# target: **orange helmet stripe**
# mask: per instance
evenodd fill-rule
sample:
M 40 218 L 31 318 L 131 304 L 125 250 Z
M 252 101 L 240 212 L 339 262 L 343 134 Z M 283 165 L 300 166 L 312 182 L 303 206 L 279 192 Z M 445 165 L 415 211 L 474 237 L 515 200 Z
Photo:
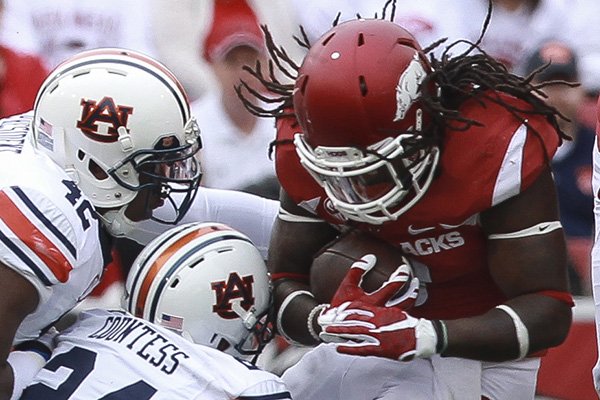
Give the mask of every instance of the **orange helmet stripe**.
M 139 289 L 135 309 L 135 316 L 139 317 L 143 317 L 145 305 L 153 282 L 156 276 L 174 254 L 191 241 L 213 232 L 220 231 L 232 230 L 231 228 L 224 226 L 214 225 L 192 231 L 180 238 L 175 242 L 169 245 L 167 249 L 152 263 L 144 277 Z

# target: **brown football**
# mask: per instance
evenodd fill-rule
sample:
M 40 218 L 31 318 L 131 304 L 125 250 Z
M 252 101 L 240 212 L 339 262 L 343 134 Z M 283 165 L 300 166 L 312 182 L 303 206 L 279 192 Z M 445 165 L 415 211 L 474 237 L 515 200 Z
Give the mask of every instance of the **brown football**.
M 377 258 L 377 264 L 364 276 L 362 288 L 369 292 L 376 290 L 403 263 L 401 250 L 379 239 L 358 231 L 354 230 L 341 236 L 326 246 L 315 257 L 312 264 L 310 281 L 311 289 L 317 301 L 324 303 L 329 303 L 345 275 L 353 263 L 366 254 L 374 254 Z

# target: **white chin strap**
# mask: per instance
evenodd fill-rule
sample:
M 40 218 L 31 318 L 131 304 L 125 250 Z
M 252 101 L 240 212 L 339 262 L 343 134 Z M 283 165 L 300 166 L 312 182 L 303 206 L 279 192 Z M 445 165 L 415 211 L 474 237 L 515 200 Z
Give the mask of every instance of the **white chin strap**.
M 137 230 L 138 223 L 131 220 L 125 216 L 125 211 L 128 205 L 125 205 L 120 208 L 115 210 L 110 210 L 106 212 L 102 215 L 100 217 L 104 224 L 109 234 L 114 237 L 129 237 L 133 231 Z

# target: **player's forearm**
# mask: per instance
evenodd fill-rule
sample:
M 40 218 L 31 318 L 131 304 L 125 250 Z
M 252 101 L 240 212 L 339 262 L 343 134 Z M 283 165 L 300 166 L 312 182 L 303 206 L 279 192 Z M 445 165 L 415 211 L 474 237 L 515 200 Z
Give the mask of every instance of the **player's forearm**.
M 276 327 L 279 333 L 289 341 L 307 345 L 313 345 L 319 342 L 315 337 L 317 332 L 311 333 L 308 329 L 307 319 L 310 313 L 318 303 L 310 292 L 310 271 L 314 256 L 324 244 L 332 240 L 338 232 L 324 222 L 317 220 L 312 222 L 300 221 L 303 217 L 295 216 L 285 212 L 286 217 L 279 216 L 274 225 L 269 251 L 268 266 L 274 286 L 274 299 L 277 318 Z
M 530 355 L 562 343 L 566 337 L 571 321 L 571 307 L 565 303 L 546 296 L 535 294 L 516 297 L 504 305 L 513 310 L 520 322 L 510 315 L 505 308 L 495 308 L 480 316 L 455 320 L 444 320 L 447 330 L 448 345 L 442 355 L 448 356 L 475 359 L 486 361 L 505 361 L 521 358 L 523 352 Z
M 276 282 L 274 291 L 278 333 L 285 337 L 289 341 L 305 345 L 316 345 L 318 342 L 311 333 L 308 328 L 308 318 L 310 313 L 318 304 L 317 302 L 309 291 L 309 286 L 300 282 L 287 279 Z

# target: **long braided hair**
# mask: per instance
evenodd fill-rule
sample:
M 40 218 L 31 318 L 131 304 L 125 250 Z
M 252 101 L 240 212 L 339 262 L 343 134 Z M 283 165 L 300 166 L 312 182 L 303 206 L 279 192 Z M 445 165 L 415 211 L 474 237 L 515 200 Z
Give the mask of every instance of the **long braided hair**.
M 435 87 L 439 90 L 422 92 L 420 99 L 425 110 L 432 118 L 429 128 L 425 130 L 420 140 L 424 146 L 441 146 L 444 133 L 447 129 L 456 130 L 467 130 L 473 126 L 483 125 L 476 120 L 464 117 L 459 111 L 460 106 L 469 99 L 481 101 L 485 99 L 499 104 L 524 124 L 536 135 L 541 138 L 539 132 L 527 122 L 527 115 L 542 115 L 547 119 L 558 135 L 560 143 L 563 139 L 572 140 L 569 136 L 560 129 L 558 122 L 559 118 L 568 120 L 560 111 L 545 102 L 543 88 L 551 85 L 578 86 L 577 83 L 556 80 L 533 84 L 534 77 L 550 65 L 548 63 L 524 77 L 513 74 L 501 63 L 486 53 L 480 46 L 481 42 L 490 22 L 492 13 L 492 0 L 488 0 L 488 9 L 481 33 L 477 41 L 457 40 L 446 47 L 439 58 L 434 56 L 433 51 L 448 40 L 442 38 L 422 50 L 428 56 L 432 69 L 421 84 L 422 87 Z M 258 60 L 254 67 L 244 66 L 245 70 L 251 74 L 269 92 L 267 96 L 252 88 L 243 80 L 236 88 L 236 92 L 248 111 L 257 116 L 281 118 L 294 115 L 292 107 L 292 92 L 300 67 L 288 54 L 283 47 L 277 46 L 267 26 L 262 25 L 269 57 L 268 65 L 264 68 Z M 386 0 L 380 19 L 386 19 L 389 11 L 390 21 L 394 20 L 396 9 L 396 0 Z M 499 93 L 505 93 L 525 101 L 530 107 L 522 109 L 506 102 Z M 300 27 L 301 37 L 293 36 L 296 43 L 307 50 L 311 47 L 304 29 Z M 460 44 L 467 44 L 467 49 L 455 56 L 450 56 L 450 51 Z M 269 154 L 271 155 L 273 148 L 285 141 L 275 141 L 270 144 Z M 257 105 L 247 95 L 260 100 L 263 105 Z M 341 14 L 338 14 L 331 26 L 337 26 Z M 276 71 L 287 80 L 278 78 Z

